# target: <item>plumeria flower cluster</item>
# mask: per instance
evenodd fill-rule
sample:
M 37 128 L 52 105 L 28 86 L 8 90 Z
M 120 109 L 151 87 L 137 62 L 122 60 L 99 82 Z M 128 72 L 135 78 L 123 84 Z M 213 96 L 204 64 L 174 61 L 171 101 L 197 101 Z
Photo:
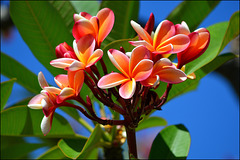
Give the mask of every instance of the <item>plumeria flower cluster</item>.
M 173 84 L 177 84 L 183 82 L 188 78 L 193 79 L 197 76 L 193 73 L 187 76 L 184 72 L 185 70 L 185 65 L 202 55 L 208 47 L 210 36 L 209 32 L 204 27 L 191 32 L 184 21 L 180 24 L 175 25 L 171 22 L 167 20 L 162 21 L 153 33 L 154 23 L 154 17 L 152 13 L 144 28 L 132 20 L 130 23 L 138 35 L 138 41 L 129 41 L 135 48 L 131 51 L 126 52 L 122 46 L 119 50 L 115 49 L 111 49 L 104 53 L 101 49 L 101 45 L 112 29 L 114 24 L 114 12 L 108 8 L 104 8 L 99 11 L 95 17 L 85 12 L 73 15 L 74 23 L 72 33 L 74 39 L 72 47 L 64 41 L 56 47 L 56 58 L 49 63 L 54 67 L 66 70 L 67 74 L 63 74 L 57 75 L 54 79 L 58 87 L 49 86 L 41 71 L 38 76 L 39 83 L 42 89 L 41 93 L 32 98 L 28 105 L 31 109 L 43 109 L 44 117 L 41 124 L 41 128 L 44 135 L 48 134 L 51 128 L 54 113 L 57 107 L 64 106 L 72 107 L 77 109 L 90 119 L 104 125 L 123 125 L 128 128 L 136 127 L 142 115 L 148 113 L 154 109 L 161 109 L 161 107 L 166 101 L 169 92 Z M 87 96 L 85 101 L 80 95 L 81 90 L 84 83 L 89 87 L 97 100 L 113 110 L 123 115 L 124 119 L 122 120 L 107 119 L 96 115 L 92 105 L 91 99 Z M 107 54 L 110 60 L 119 72 L 108 72 L 103 59 L 103 54 Z M 163 95 L 159 98 L 157 93 L 153 91 L 159 86 L 161 81 L 168 83 L 167 87 Z M 172 62 L 167 58 L 172 54 L 177 54 L 177 63 Z M 77 106 L 67 100 L 76 100 L 85 107 Z M 97 62 L 101 64 L 104 75 L 102 77 L 99 71 L 101 68 L 95 66 Z M 114 102 L 112 96 L 116 97 L 117 103 Z

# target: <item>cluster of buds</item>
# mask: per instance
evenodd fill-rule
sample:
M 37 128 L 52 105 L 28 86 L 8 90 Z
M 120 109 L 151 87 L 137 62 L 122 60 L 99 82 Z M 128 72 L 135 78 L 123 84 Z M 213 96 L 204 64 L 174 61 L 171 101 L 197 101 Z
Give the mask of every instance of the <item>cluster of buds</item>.
M 194 73 L 187 76 L 184 72 L 186 64 L 199 57 L 205 51 L 209 44 L 210 34 L 205 28 L 201 28 L 191 33 L 186 23 L 184 22 L 175 25 L 171 22 L 167 20 L 162 21 L 157 27 L 155 32 L 153 32 L 154 24 L 154 17 L 152 13 L 144 29 L 134 21 L 130 22 L 134 30 L 138 33 L 139 41 L 130 41 L 129 43 L 136 47 L 131 51 L 126 52 L 121 46 L 120 50 L 115 49 L 111 49 L 106 53 L 101 50 L 101 44 L 110 32 L 114 24 L 114 12 L 106 7 L 98 12 L 96 16 L 92 16 L 86 12 L 82 12 L 73 16 L 75 22 L 72 30 L 72 34 L 74 38 L 73 47 L 69 46 L 66 42 L 59 44 L 56 48 L 56 53 L 57 59 L 50 62 L 52 66 L 66 70 L 67 74 L 57 75 L 54 79 L 59 88 L 49 86 L 41 72 L 38 76 L 39 83 L 42 89 L 41 93 L 32 98 L 28 105 L 31 109 L 42 109 L 44 114 L 41 126 L 42 132 L 46 135 L 50 130 L 54 113 L 57 107 L 64 106 L 72 107 L 77 109 L 90 119 L 104 125 L 123 125 L 128 128 L 136 128 L 143 114 L 147 114 L 154 109 L 160 109 L 165 102 L 172 85 L 183 82 L 188 78 L 195 79 Z M 94 111 L 91 100 L 88 95 L 85 101 L 80 95 L 81 90 L 84 83 L 90 88 L 95 98 L 106 106 L 124 116 L 123 120 L 113 120 L 98 117 Z M 113 64 L 119 71 L 109 73 L 103 59 L 102 58 L 103 54 L 108 54 L 109 58 Z M 167 87 L 163 95 L 159 98 L 157 93 L 153 91 L 159 86 L 161 81 L 168 83 Z M 177 54 L 178 63 L 173 63 L 167 58 L 172 54 Z M 99 60 L 105 75 L 101 76 L 96 64 Z M 69 100 L 75 100 L 82 104 L 84 108 L 66 101 Z M 113 96 L 115 97 L 118 103 L 114 103 Z

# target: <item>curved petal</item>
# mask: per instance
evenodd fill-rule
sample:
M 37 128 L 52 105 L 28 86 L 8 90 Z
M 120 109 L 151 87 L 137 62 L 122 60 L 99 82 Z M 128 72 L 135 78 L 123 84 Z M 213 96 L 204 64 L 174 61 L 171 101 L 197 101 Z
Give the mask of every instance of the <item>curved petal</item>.
M 79 93 L 83 85 L 84 81 L 84 71 L 82 70 L 78 70 L 80 71 L 75 72 L 74 78 L 73 83 L 74 81 L 73 87 L 75 88 L 72 88 L 76 91 L 75 92 L 76 97 Z M 71 81 L 72 83 L 72 80 Z
M 55 83 L 62 89 L 65 87 L 68 87 L 69 86 L 68 75 L 62 74 L 58 75 L 54 78 Z
M 90 22 L 91 22 L 94 28 L 96 33 L 98 33 L 99 27 L 99 21 L 98 17 L 95 16 L 90 18 Z
M 47 135 L 51 129 L 52 123 L 54 112 L 51 112 L 53 113 L 49 116 L 48 117 L 44 116 L 41 123 L 41 130 L 45 137 Z
M 176 69 L 176 66 L 167 58 L 162 58 L 159 60 L 154 64 L 152 74 L 155 75 L 164 68 L 168 67 L 172 67 Z
M 52 60 L 50 63 L 51 65 L 57 68 L 63 68 L 63 69 L 70 66 L 70 64 L 71 64 L 75 61 L 77 60 L 70 58 L 57 58 L 59 59 Z
M 135 93 L 136 87 L 136 82 L 134 78 L 131 79 L 133 80 L 130 80 L 121 85 L 119 89 L 119 93 L 122 98 L 126 99 L 130 99 L 133 95 Z
M 75 71 L 83 69 L 85 69 L 85 64 L 79 61 L 74 61 L 70 66 L 66 68 L 67 70 L 71 71 Z
M 88 34 L 89 34 L 93 35 L 94 39 L 96 37 L 96 33 L 94 27 L 90 21 L 86 19 L 80 19 L 79 21 L 75 22 L 73 27 L 72 32 L 73 36 L 76 40 L 78 42 L 80 38 Z
M 42 89 L 45 89 L 43 88 L 49 86 L 42 72 L 40 72 L 38 73 L 38 77 L 39 85 L 40 85 Z
M 78 51 L 76 54 L 79 60 L 86 65 L 89 58 L 93 52 L 95 47 L 95 40 L 93 36 L 91 35 L 85 35 L 87 36 L 83 36 L 77 43 L 77 47 Z M 76 48 L 74 45 L 74 49 Z
M 155 51 L 155 50 L 152 45 L 144 40 L 140 40 L 142 41 L 129 41 L 130 44 L 134 46 L 138 46 L 142 45 L 146 47 L 148 50 L 152 52 Z
M 144 80 L 140 82 L 141 84 L 147 87 L 150 86 L 154 87 L 158 85 L 160 81 L 160 79 L 158 75 L 153 75 L 155 76 L 151 76 Z
M 115 73 L 111 73 L 104 76 L 98 81 L 98 87 L 102 89 L 105 89 L 114 87 L 126 82 L 126 81 L 130 81 L 128 80 L 130 79 L 122 74 L 118 73 L 113 72 Z
M 161 22 L 158 26 L 155 32 L 153 40 L 153 47 L 156 48 L 163 42 L 175 35 L 175 27 L 173 23 L 167 20 L 165 20 Z
M 140 61 L 147 58 L 150 58 L 150 53 L 147 48 L 141 45 L 142 46 L 139 46 L 133 49 L 132 52 L 130 59 L 129 67 L 130 75 L 133 71 L 133 70 Z
M 157 47 L 156 51 L 152 53 L 159 54 L 167 54 L 173 52 L 173 48 L 174 49 L 172 44 L 167 44 L 169 45 L 161 46 Z
M 189 35 L 190 34 L 190 30 L 189 30 L 188 26 L 185 21 L 181 21 L 183 22 L 180 24 L 175 25 L 176 30 L 176 34 L 182 34 Z
M 44 90 L 46 90 L 48 92 L 55 94 L 59 94 L 61 91 L 61 89 L 54 87 L 45 87 Z
M 74 14 L 74 20 L 75 22 L 81 19 L 86 19 L 90 20 L 91 16 L 92 17 L 89 13 L 85 12 L 81 12 L 78 14 Z
M 89 67 L 94 64 L 99 60 L 101 59 L 103 55 L 103 51 L 100 49 L 96 49 L 98 50 L 95 50 L 93 54 L 89 57 L 87 64 L 86 68 L 87 67 Z
M 173 46 L 173 51 L 171 52 L 176 53 L 178 53 L 184 50 L 189 46 L 190 42 L 190 40 L 188 36 L 183 34 L 180 34 L 176 35 L 168 39 L 162 43 L 161 42 L 160 46 L 164 46 L 170 44 L 174 45 Z
M 57 103 L 61 103 L 66 99 L 70 97 L 75 95 L 75 93 L 74 89 L 67 87 L 65 87 L 58 96 L 57 99 Z
M 115 49 L 110 49 L 108 52 L 108 54 L 109 58 L 116 68 L 126 76 L 129 77 L 129 58 L 123 53 L 122 52 Z
M 29 101 L 28 106 L 29 107 L 32 109 L 42 109 L 42 107 L 41 102 L 44 97 L 45 99 L 45 96 L 41 94 L 39 94 L 35 96 Z
M 140 25 L 132 20 L 130 21 L 132 22 L 130 22 L 133 28 L 141 38 L 150 44 L 154 44 L 153 43 L 151 36 L 147 33 L 147 31 L 143 29 Z
M 152 72 L 153 66 L 153 61 L 152 61 L 148 59 L 144 59 L 140 61 L 133 70 L 132 75 L 132 79 L 133 77 L 136 81 L 140 81 L 144 80 L 150 76 Z
M 98 47 L 100 44 L 106 37 L 110 32 L 111 31 L 114 24 L 115 17 L 113 11 L 111 9 L 107 8 L 104 8 L 100 10 L 97 14 L 97 16 L 99 20 L 99 25 L 98 40 L 97 39 L 98 43 Z
M 159 78 L 160 76 L 160 81 L 162 81 L 168 83 L 175 84 L 180 83 L 186 80 L 187 78 L 186 74 L 182 71 L 178 69 L 174 69 L 174 68 L 169 67 L 167 68 L 162 69 L 159 73 L 158 71 Z

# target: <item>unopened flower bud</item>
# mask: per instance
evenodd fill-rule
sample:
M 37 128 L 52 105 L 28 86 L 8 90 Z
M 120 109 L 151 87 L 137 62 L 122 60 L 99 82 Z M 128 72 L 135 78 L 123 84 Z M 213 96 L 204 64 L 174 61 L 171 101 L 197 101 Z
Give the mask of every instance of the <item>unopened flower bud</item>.
M 60 44 L 56 47 L 55 51 L 57 59 L 58 58 L 70 58 L 77 59 L 77 58 L 72 47 L 70 46 L 65 42 Z

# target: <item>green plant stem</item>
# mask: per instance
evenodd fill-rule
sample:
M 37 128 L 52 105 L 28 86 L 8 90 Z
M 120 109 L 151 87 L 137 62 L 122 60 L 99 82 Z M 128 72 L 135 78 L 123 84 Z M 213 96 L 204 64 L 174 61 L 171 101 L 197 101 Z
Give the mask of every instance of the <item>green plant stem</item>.
M 93 127 L 91 126 L 90 125 L 90 124 L 86 122 L 83 118 L 79 118 L 78 121 L 81 125 L 85 127 L 89 132 L 92 132 L 93 131 Z

